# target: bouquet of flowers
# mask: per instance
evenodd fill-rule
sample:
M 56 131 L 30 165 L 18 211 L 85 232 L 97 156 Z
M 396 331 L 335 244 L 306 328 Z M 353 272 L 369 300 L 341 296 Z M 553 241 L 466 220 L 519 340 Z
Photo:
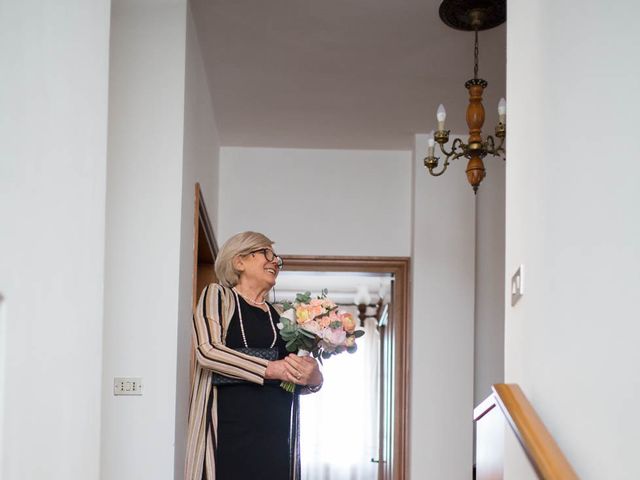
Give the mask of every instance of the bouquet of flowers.
M 284 302 L 282 306 L 284 311 L 277 326 L 289 352 L 296 352 L 300 356 L 312 355 L 320 360 L 329 358 L 333 355 L 345 352 L 353 353 L 358 349 L 355 340 L 365 334 L 363 330 L 356 330 L 356 322 L 350 313 L 340 311 L 335 303 L 326 297 L 328 292 L 325 288 L 317 298 L 312 298 L 310 292 L 301 293 L 297 294 L 294 302 Z M 294 391 L 295 385 L 290 382 L 282 382 L 281 387 L 290 392 Z

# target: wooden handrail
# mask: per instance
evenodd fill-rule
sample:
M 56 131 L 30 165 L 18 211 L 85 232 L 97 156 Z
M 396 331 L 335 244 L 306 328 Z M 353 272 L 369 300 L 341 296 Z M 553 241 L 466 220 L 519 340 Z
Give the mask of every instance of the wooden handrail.
M 547 429 L 517 384 L 494 384 L 493 389 L 495 400 L 517 437 L 539 478 L 543 480 L 578 480 L 579 478 Z

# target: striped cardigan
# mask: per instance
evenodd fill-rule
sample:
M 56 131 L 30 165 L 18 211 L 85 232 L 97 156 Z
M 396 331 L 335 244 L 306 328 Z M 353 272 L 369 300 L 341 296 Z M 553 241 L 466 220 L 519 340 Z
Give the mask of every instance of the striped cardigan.
M 229 323 L 233 316 L 236 306 L 232 291 L 217 284 L 210 284 L 204 290 L 200 297 L 193 319 L 193 330 L 196 364 L 190 403 L 185 469 L 185 480 L 215 480 L 214 452 L 217 428 L 217 387 L 212 385 L 212 371 L 262 385 L 268 361 L 240 353 L 225 346 L 225 337 Z

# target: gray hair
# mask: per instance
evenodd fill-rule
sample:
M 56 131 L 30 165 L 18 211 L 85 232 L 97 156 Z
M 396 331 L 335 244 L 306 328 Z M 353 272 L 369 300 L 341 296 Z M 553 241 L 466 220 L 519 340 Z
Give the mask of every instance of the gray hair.
M 220 284 L 227 287 L 233 287 L 239 282 L 240 272 L 236 270 L 234 263 L 234 259 L 238 256 L 246 255 L 256 250 L 263 248 L 268 248 L 272 246 L 274 242 L 264 235 L 260 233 L 250 231 L 246 231 L 235 235 L 229 238 L 222 246 L 215 261 L 215 272 Z

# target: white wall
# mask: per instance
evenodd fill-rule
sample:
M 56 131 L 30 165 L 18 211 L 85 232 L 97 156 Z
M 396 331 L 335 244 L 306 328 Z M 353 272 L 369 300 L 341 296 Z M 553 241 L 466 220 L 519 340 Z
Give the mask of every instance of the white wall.
M 4 298 L 0 293 L 0 475 L 2 475 L 4 463 L 3 459 L 4 451 L 4 427 L 5 405 L 5 392 L 6 348 L 6 324 Z
M 180 290 L 177 337 L 176 412 L 174 478 L 183 479 L 186 442 L 186 435 L 191 382 L 189 374 L 191 354 L 191 333 L 193 253 L 194 239 L 194 184 L 199 182 L 214 229 L 217 221 L 219 144 L 213 108 L 210 96 L 200 48 L 192 16 L 189 8 L 187 23 L 185 98 L 184 137 L 184 160 L 182 176 L 182 209 L 180 255 Z
M 223 242 L 230 236 L 243 230 L 256 230 L 264 233 L 276 242 L 276 251 L 285 254 L 406 256 L 410 255 L 411 213 L 411 154 L 407 151 L 314 150 L 294 149 L 241 148 L 223 147 L 220 155 L 219 242 Z
M 487 157 L 484 162 L 488 173 L 479 188 L 476 202 L 476 266 L 475 289 L 475 364 L 474 405 L 481 403 L 491 392 L 491 384 L 504 383 L 504 278 L 505 234 L 505 163 L 501 158 Z
M 187 11 L 186 0 L 161 3 L 114 1 L 112 15 L 110 79 L 106 243 L 104 344 L 101 479 L 106 480 L 168 479 L 174 476 L 174 445 L 176 432 L 177 336 L 179 313 L 180 256 L 183 189 L 183 141 L 185 122 L 185 62 Z M 140 397 L 113 396 L 113 376 L 143 376 L 144 395 Z
M 507 163 L 506 264 L 507 280 L 519 263 L 525 264 L 525 295 L 516 307 L 506 306 L 505 356 L 507 381 L 519 383 L 582 479 L 638 479 L 640 475 L 637 448 L 640 443 L 640 423 L 634 415 L 640 402 L 640 358 L 637 298 L 640 287 L 640 223 L 638 219 L 640 164 L 637 160 L 637 126 L 640 31 L 635 27 L 640 5 L 630 0 L 607 3 L 589 0 L 581 2 L 579 23 L 564 21 L 575 16 L 575 6 L 567 2 L 515 0 L 509 3 L 508 49 L 509 159 Z M 508 478 L 522 478 L 516 470 Z
M 411 478 L 461 480 L 471 478 L 472 458 L 472 425 L 474 370 L 474 313 L 475 197 L 465 178 L 464 165 L 454 162 L 444 176 L 436 178 L 429 175 L 423 165 L 423 156 L 427 149 L 427 135 L 417 135 L 414 162 L 414 185 L 413 266 L 413 325 L 411 405 Z
M 0 95 L 0 296 L 4 297 L 6 388 L 0 392 L 6 413 L 3 431 L 4 441 L 0 477 L 9 480 L 44 478 L 51 479 L 94 479 L 99 476 L 101 335 L 102 329 L 104 226 L 109 36 L 109 1 L 70 1 L 49 2 L 28 0 L 2 3 L 0 17 L 0 58 L 4 59 Z

